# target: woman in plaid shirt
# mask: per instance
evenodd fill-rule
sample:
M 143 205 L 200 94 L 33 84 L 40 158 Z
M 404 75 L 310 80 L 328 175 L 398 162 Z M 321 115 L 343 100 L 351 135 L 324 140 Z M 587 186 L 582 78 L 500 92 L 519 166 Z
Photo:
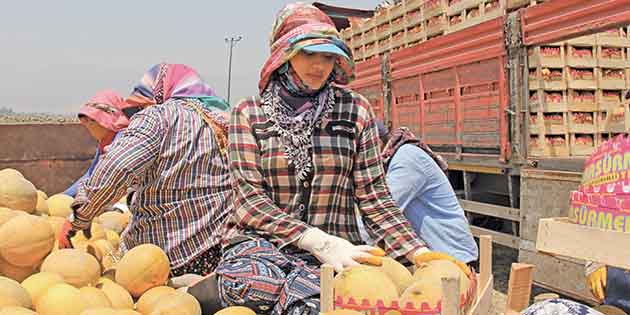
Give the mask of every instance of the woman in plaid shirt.
M 337 84 L 347 84 L 353 76 L 353 64 L 350 50 L 340 38 L 331 19 L 313 5 L 289 4 L 279 13 L 272 32 L 270 57 L 263 68 L 259 85 L 260 99 L 245 99 L 233 110 L 229 130 L 229 154 L 235 197 L 233 214 L 228 222 L 223 257 L 216 270 L 216 274 L 187 290 L 202 302 L 204 313 L 212 314 L 217 308 L 235 305 L 250 306 L 256 313 L 287 314 L 319 314 L 319 264 L 326 263 L 333 265 L 337 271 L 361 263 L 378 265 L 384 252 L 377 248 L 362 244 L 353 205 L 358 204 L 370 234 L 389 256 L 417 261 L 416 256 L 429 251 L 413 231 L 398 207 L 394 203 L 386 186 L 373 114 L 367 101 L 359 95 Z M 218 299 L 213 300 L 208 292 L 217 292 Z

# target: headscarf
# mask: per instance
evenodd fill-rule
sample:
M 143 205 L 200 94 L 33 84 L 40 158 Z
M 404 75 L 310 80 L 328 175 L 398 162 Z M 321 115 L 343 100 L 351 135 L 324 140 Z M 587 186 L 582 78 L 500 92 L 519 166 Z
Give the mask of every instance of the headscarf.
M 286 5 L 278 14 L 271 33 L 270 42 L 271 54 L 262 68 L 259 84 L 259 89 L 261 93 L 265 90 L 274 72 L 285 64 L 303 48 L 310 45 L 326 43 L 335 45 L 346 53 L 348 58 L 338 57 L 334 71 L 335 75 L 334 82 L 341 84 L 348 84 L 354 77 L 354 63 L 352 59 L 352 52 L 341 38 L 332 20 L 322 11 L 312 5 L 298 2 Z
M 411 144 L 417 146 L 428 154 L 444 172 L 448 169 L 448 165 L 445 159 L 440 155 L 433 152 L 431 148 L 414 135 L 407 127 L 401 127 L 391 132 L 389 139 L 381 155 L 386 171 L 388 167 L 391 159 L 399 148 L 405 144 Z M 380 134 L 381 130 L 379 130 L 379 135 L 382 139 L 383 135 Z
M 225 112 L 229 109 L 229 104 L 215 95 L 214 91 L 203 80 L 195 70 L 183 64 L 175 64 L 161 63 L 153 66 L 145 73 L 126 101 L 126 107 L 138 107 L 145 108 L 154 105 L 162 104 L 170 99 L 179 99 L 186 100 L 185 104 L 195 110 L 213 131 L 219 147 L 222 153 L 226 153 L 227 143 L 227 116 Z M 220 111 L 212 111 L 216 108 Z
M 121 110 L 124 106 L 125 103 L 122 97 L 112 90 L 104 90 L 97 93 L 84 104 L 80 109 L 78 113 L 78 117 L 85 116 L 90 118 L 109 131 L 108 135 L 99 142 L 99 148 L 103 151 L 107 145 L 111 144 L 116 133 L 128 126 L 129 122 Z
M 127 107 L 147 107 L 152 105 L 161 104 L 172 98 L 192 98 L 200 100 L 204 105 L 204 107 L 213 107 L 225 112 L 230 107 L 224 102 L 216 102 L 215 93 L 203 80 L 195 70 L 186 65 L 180 64 L 176 64 L 160 63 L 153 66 L 145 73 L 127 100 Z

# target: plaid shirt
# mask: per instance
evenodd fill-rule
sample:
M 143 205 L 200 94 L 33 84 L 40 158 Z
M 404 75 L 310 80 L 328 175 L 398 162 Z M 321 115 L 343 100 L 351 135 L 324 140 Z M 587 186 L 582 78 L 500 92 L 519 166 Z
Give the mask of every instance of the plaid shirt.
M 99 162 L 92 175 L 81 190 L 84 195 L 77 198 L 77 203 L 83 205 L 76 211 L 73 227 L 77 229 L 86 229 L 94 217 L 100 214 L 104 206 L 118 200 L 125 195 L 128 187 L 134 187 L 136 191 L 131 207 L 133 218 L 122 236 L 121 248 L 122 252 L 144 243 L 152 243 L 162 248 L 168 254 L 172 268 L 180 267 L 216 245 L 220 245 L 222 227 L 230 210 L 231 187 L 227 156 L 221 155 L 211 129 L 194 109 L 186 105 L 184 100 L 169 100 L 163 104 L 150 107 L 134 115 L 128 128 L 122 131 Z
M 403 256 L 424 246 L 392 199 L 387 188 L 380 156 L 378 137 L 373 114 L 367 101 L 362 97 L 340 87 L 335 87 L 335 106 L 319 126 L 315 127 L 312 137 L 313 174 L 310 179 L 301 182 L 285 157 L 280 136 L 270 128 L 271 123 L 256 100 L 244 100 L 233 110 L 229 131 L 229 153 L 233 183 L 235 190 L 234 215 L 230 218 L 226 240 L 234 236 L 255 233 L 264 237 L 281 248 L 297 241 L 309 227 L 317 227 L 328 233 L 344 238 L 354 243 L 362 243 L 354 205 L 358 203 L 368 231 L 375 239 L 377 245 L 382 246 L 390 256 L 397 257 Z

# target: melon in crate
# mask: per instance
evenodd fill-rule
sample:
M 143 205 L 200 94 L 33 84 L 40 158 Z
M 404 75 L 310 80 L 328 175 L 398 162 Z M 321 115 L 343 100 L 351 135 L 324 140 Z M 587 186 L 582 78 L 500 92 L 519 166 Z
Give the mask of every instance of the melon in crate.
M 79 288 L 96 284 L 101 274 L 101 268 L 99 262 L 91 255 L 79 249 L 61 249 L 50 254 L 44 261 L 40 269 L 43 272 L 49 272 L 56 273 L 62 276 L 65 282 Z
M 201 307 L 199 303 L 196 298 L 191 295 L 187 293 L 177 291 L 164 297 L 161 301 L 156 304 L 150 315 L 202 315 Z
M 96 286 L 104 292 L 110 301 L 113 308 L 118 309 L 134 309 L 134 302 L 131 296 L 127 290 L 120 285 L 108 279 L 102 278 Z
M 47 289 L 45 293 L 39 298 L 35 308 L 38 314 L 43 315 L 80 315 L 84 310 L 88 309 L 88 303 L 82 298 L 80 290 L 68 284 L 62 283 L 60 284 L 56 284 Z
M 30 276 L 22 281 L 21 285 L 29 294 L 31 298 L 33 305 L 36 305 L 37 301 L 46 291 L 50 287 L 57 284 L 64 283 L 63 278 L 59 274 L 47 272 L 40 272 Z
M 7 222 L 0 226 L 0 254 L 5 261 L 15 266 L 22 267 L 28 267 L 37 266 L 52 250 L 55 239 L 54 233 L 50 225 L 45 218 L 29 215 L 23 215 L 12 218 Z
M 165 285 L 168 279 L 170 271 L 170 265 L 168 257 L 161 248 L 152 244 L 145 244 L 134 247 L 126 253 L 116 266 L 115 280 L 131 293 L 132 296 L 139 297 L 148 290 L 154 287 Z
M 389 257 L 382 257 L 382 265 L 378 268 L 382 270 L 393 282 L 396 286 L 398 290 L 399 295 L 403 293 L 406 289 L 408 287 L 413 283 L 414 279 L 410 271 L 404 266 L 398 262 L 394 259 Z
M 336 297 L 341 297 L 345 303 L 352 297 L 356 303 L 362 303 L 363 299 L 367 299 L 371 304 L 375 304 L 378 300 L 382 300 L 385 304 L 389 304 L 398 298 L 398 289 L 392 280 L 380 268 L 369 266 L 361 265 L 347 268 L 335 276 L 333 283 L 334 291 Z
M 6 207 L 15 210 L 20 210 L 29 213 L 34 213 L 37 205 L 37 191 L 34 185 L 23 177 L 12 175 L 6 175 L 4 176 L 0 176 L 0 207 Z
M 57 194 L 52 196 L 47 199 L 48 210 L 50 216 L 55 216 L 59 217 L 66 218 L 72 213 L 71 205 L 75 199 L 67 195 L 61 194 Z
M 247 307 L 241 306 L 232 306 L 223 309 L 215 313 L 215 315 L 257 315 L 254 311 Z M 344 315 L 341 313 L 334 313 L 338 315 Z M 358 313 L 357 315 L 363 315 L 362 313 Z M 328 313 L 324 313 L 327 314 L 332 314 L 332 312 Z M 355 315 L 353 314 L 347 314 L 350 315 Z
M 143 314 L 150 314 L 153 309 L 154 309 L 156 304 L 160 302 L 164 297 L 177 291 L 173 288 L 165 286 L 159 286 L 148 290 L 139 298 L 136 304 L 136 310 Z
M 35 213 L 39 215 L 48 215 L 48 205 L 46 200 L 48 199 L 47 195 L 43 192 L 39 190 L 37 190 L 37 195 L 38 197 L 36 206 Z

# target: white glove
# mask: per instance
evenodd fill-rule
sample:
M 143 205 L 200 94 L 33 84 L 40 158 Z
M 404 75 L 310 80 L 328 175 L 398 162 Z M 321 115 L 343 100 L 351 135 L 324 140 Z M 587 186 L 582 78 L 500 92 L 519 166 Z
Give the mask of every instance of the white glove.
M 311 253 L 322 263 L 332 265 L 337 272 L 342 272 L 345 267 L 355 266 L 364 263 L 378 266 L 382 265 L 382 261 L 380 257 L 384 256 L 384 251 L 376 247 L 365 245 L 354 245 L 346 240 L 326 233 L 317 228 L 311 228 L 304 233 L 297 243 L 298 247 Z

